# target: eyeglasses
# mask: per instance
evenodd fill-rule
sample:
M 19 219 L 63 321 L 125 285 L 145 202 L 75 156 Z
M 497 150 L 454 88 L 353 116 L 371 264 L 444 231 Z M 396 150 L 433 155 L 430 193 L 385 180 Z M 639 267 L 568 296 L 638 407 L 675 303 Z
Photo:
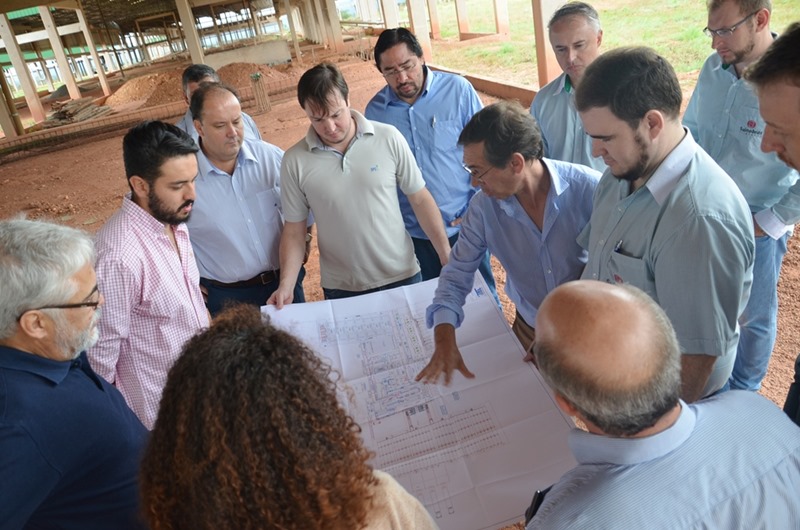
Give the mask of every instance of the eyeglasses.
M 733 34 L 734 31 L 741 25 L 756 14 L 759 12 L 755 11 L 744 18 L 738 22 L 728 28 L 715 29 L 711 29 L 707 27 L 703 28 L 703 32 L 707 37 L 712 37 L 715 35 L 721 38 L 726 38 Z
M 97 285 L 86 298 L 91 298 L 95 293 L 99 294 L 96 301 L 89 301 L 67 304 L 59 304 L 43 306 L 36 308 L 27 309 L 21 313 L 17 318 L 18 321 L 21 317 L 21 316 L 30 311 L 33 311 L 47 309 L 68 309 L 89 307 L 96 310 L 100 304 L 100 295 Z
M 473 178 L 478 181 L 483 182 L 483 177 L 489 173 L 492 169 L 496 169 L 493 165 L 479 175 L 476 175 L 474 171 L 464 164 L 462 164 L 462 168 L 469 173 L 471 178 Z
M 394 78 L 398 77 L 401 73 L 406 72 L 415 68 L 419 63 L 416 61 L 408 61 L 405 65 L 401 65 L 397 68 L 388 70 L 382 72 L 383 77 L 387 79 Z

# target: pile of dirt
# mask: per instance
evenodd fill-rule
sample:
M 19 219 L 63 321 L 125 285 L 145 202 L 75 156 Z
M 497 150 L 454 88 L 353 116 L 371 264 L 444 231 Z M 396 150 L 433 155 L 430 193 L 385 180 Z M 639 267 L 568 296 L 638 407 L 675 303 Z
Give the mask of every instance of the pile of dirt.
M 114 107 L 119 107 L 134 102 L 143 102 L 142 106 L 148 107 L 181 100 L 181 79 L 183 67 L 179 67 L 168 71 L 136 77 L 126 82 L 111 96 L 107 100 L 105 104 Z
M 261 65 L 253 63 L 240 63 L 231 63 L 220 68 L 218 71 L 221 81 L 235 88 L 248 87 L 251 83 L 251 74 L 258 73 L 262 73 L 262 78 L 267 83 L 284 80 L 290 77 L 280 69 L 271 67 L 266 65 Z

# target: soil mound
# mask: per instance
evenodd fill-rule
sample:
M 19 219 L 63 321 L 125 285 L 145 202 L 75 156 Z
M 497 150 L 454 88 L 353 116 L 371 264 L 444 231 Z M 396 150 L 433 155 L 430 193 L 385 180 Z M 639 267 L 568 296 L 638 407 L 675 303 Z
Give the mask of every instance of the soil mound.
M 105 104 L 114 107 L 119 107 L 133 102 L 142 101 L 144 107 L 148 107 L 181 100 L 181 77 L 183 68 L 178 68 L 168 71 L 146 75 L 134 78 L 125 83 L 111 96 L 107 100 Z
M 250 86 L 251 80 L 250 75 L 259 72 L 267 83 L 287 79 L 289 76 L 278 69 L 265 65 L 261 65 L 253 63 L 240 63 L 231 63 L 220 68 L 218 71 L 220 78 L 223 82 L 233 87 L 238 88 Z

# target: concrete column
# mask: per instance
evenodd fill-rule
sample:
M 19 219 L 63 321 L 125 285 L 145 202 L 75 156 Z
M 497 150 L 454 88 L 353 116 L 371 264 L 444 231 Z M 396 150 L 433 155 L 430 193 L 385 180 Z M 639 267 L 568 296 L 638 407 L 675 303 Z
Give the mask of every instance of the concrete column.
M 27 65 L 24 60 L 22 53 L 6 13 L 0 13 L 0 37 L 4 42 L 6 50 L 9 55 L 12 64 L 20 80 L 28 107 L 35 122 L 38 123 L 45 121 L 45 112 L 42 104 L 40 100 L 30 72 Z
M 429 20 L 430 22 L 431 38 L 435 40 L 441 39 L 441 31 L 436 0 L 427 0 Z
M 409 11 L 411 30 L 417 38 L 421 46 L 425 60 L 431 62 L 432 60 L 432 53 L 431 42 L 428 29 L 426 7 L 426 0 L 407 0 L 407 4 Z
M 75 11 L 88 48 L 97 66 L 97 76 L 104 93 L 107 96 L 111 95 L 110 87 L 104 71 L 101 65 L 91 33 L 86 23 L 85 18 L 81 9 Z
M 509 35 L 509 21 L 508 4 L 507 0 L 493 0 L 496 30 L 496 34 Z
M 188 0 L 175 0 L 181 24 L 186 45 L 190 53 L 191 61 L 196 64 L 204 63 L 204 55 L 201 42 L 195 24 L 195 20 L 188 2 Z
M 462 34 L 470 33 L 468 17 L 467 11 L 466 0 L 455 0 L 456 15 L 457 19 L 457 23 L 460 39 Z M 533 0 L 534 2 L 537 0 Z
M 316 25 L 313 14 L 313 9 L 310 5 L 309 0 L 305 0 L 300 6 L 302 20 L 303 32 L 305 38 L 313 42 L 318 42 L 317 35 Z
M 288 0 L 283 0 L 283 4 L 286 14 L 289 25 L 293 47 L 294 47 L 295 56 L 298 64 L 302 64 L 302 60 L 294 22 L 293 9 Z
M 399 11 L 396 0 L 380 0 L 383 16 L 384 26 L 386 29 L 390 29 L 399 27 Z
M 336 7 L 335 0 L 326 0 L 325 2 L 327 9 L 327 13 L 329 21 L 330 29 L 332 32 L 334 50 L 340 53 L 344 52 L 345 50 L 344 44 L 338 11 Z
M 316 16 L 320 30 L 321 43 L 329 47 L 333 47 L 333 38 L 330 29 L 326 23 L 323 13 L 321 0 L 314 0 Z
M 8 91 L 7 89 L 4 71 L 0 67 L 0 82 L 3 90 L 0 91 L 0 127 L 7 138 L 12 138 L 20 136 L 24 132 L 21 126 L 18 115 L 16 125 L 10 109 L 13 108 L 13 100 L 6 101 L 5 95 Z M 16 113 L 16 109 L 14 108 L 14 113 Z M 17 130 L 17 125 L 20 130 Z
M 58 34 L 58 29 L 50 11 L 46 6 L 39 6 L 39 15 L 44 23 L 44 28 L 47 33 L 47 38 L 50 42 L 50 46 L 53 50 L 58 68 L 58 73 L 61 74 L 61 79 L 67 87 L 70 99 L 80 99 L 81 93 L 69 67 L 67 60 L 67 56 L 64 52 L 64 46 Z
M 562 3 L 562 0 L 532 0 L 535 43 L 537 59 L 537 65 L 539 88 L 543 87 L 548 83 L 560 75 L 561 71 L 550 43 L 547 28 L 547 22 Z

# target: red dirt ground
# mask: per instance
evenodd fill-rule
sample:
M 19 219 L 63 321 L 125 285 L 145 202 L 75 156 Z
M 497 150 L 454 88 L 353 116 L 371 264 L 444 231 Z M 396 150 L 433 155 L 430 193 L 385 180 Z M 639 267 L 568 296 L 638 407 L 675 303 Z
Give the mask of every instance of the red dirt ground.
M 118 208 L 127 189 L 121 155 L 122 130 L 118 135 L 94 141 L 89 140 L 81 146 L 14 161 L 0 165 L 0 219 L 22 213 L 31 218 L 49 218 L 93 232 L 99 229 L 108 217 Z M 793 363 L 800 347 L 800 331 L 795 320 L 799 314 L 800 258 L 797 240 L 791 239 L 783 268 L 779 289 L 780 306 L 778 340 L 761 393 L 782 406 L 793 372 Z M 295 99 L 274 103 L 269 113 L 254 116 L 265 140 L 286 150 L 306 133 L 308 121 Z M 356 62 L 341 65 L 350 83 L 351 107 L 361 111 L 375 92 L 383 86 L 385 80 L 377 74 L 372 63 Z M 307 299 L 321 300 L 316 249 L 309 263 L 305 284 Z M 154 97 L 151 84 L 156 84 L 163 93 L 167 86 L 152 80 L 139 82 L 147 93 L 143 99 Z M 168 77 L 177 92 L 175 99 L 180 99 L 179 82 L 174 79 L 177 68 L 160 68 Z M 495 274 L 499 284 L 504 284 L 505 275 L 501 267 L 494 262 Z M 293 68 L 286 71 L 276 72 L 276 76 L 297 76 L 303 69 Z M 507 318 L 513 317 L 513 311 L 507 299 L 501 294 Z M 232 68 L 230 74 L 237 79 L 242 77 L 241 68 Z M 169 101 L 168 95 L 161 93 L 156 99 Z M 127 93 L 128 101 L 136 101 L 136 94 Z M 483 95 L 485 104 L 494 99 Z

